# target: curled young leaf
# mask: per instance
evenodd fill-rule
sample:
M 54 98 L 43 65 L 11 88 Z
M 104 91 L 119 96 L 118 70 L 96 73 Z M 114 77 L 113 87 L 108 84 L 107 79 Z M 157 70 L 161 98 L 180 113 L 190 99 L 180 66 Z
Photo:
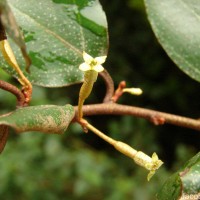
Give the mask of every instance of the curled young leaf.
M 42 105 L 40 106 L 33 106 L 20 108 L 15 111 L 0 117 L 0 125 L 5 125 L 9 126 L 13 128 L 19 133 L 31 131 L 37 131 L 47 133 L 52 133 L 61 134 L 65 132 L 67 128 L 74 116 L 75 112 L 73 106 L 69 105 L 62 106 L 48 105 Z

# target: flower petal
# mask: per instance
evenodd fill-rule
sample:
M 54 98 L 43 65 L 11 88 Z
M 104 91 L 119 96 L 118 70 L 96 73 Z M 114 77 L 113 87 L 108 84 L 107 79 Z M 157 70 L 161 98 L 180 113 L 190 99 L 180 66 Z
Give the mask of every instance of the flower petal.
M 97 72 L 102 72 L 104 69 L 105 68 L 101 65 L 96 65 L 93 67 L 93 71 L 94 70 Z
M 79 65 L 79 68 L 80 70 L 85 72 L 86 71 L 91 70 L 90 64 L 89 66 L 87 63 L 83 63 Z
M 154 152 L 152 156 L 152 159 L 154 162 L 158 160 L 158 157 L 156 153 Z
M 150 181 L 150 180 L 155 173 L 155 171 L 151 170 L 153 171 L 150 171 L 147 177 L 147 180 Z
M 107 57 L 108 56 L 100 56 L 102 57 L 97 57 L 93 59 L 97 62 L 97 65 L 100 65 L 104 63 Z
M 89 64 L 95 59 L 84 51 L 83 52 L 83 58 L 86 63 Z

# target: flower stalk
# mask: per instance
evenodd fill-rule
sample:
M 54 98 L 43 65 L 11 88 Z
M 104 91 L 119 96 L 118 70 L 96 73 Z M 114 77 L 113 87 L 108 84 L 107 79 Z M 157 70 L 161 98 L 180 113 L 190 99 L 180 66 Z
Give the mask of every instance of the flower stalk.
M 1 51 L 4 58 L 9 65 L 16 71 L 19 76 L 18 80 L 22 86 L 22 91 L 25 97 L 25 100 L 27 104 L 30 102 L 32 93 L 32 86 L 28 79 L 25 76 L 21 70 L 18 64 L 14 54 L 11 47 L 10 47 L 9 43 L 7 39 L 0 41 L 0 51 Z
M 85 120 L 84 119 L 85 125 L 85 127 L 89 130 L 90 130 L 101 138 L 105 141 L 112 145 L 115 149 L 134 160 L 134 161 L 137 165 L 141 166 L 149 171 L 149 173 L 147 176 L 147 180 L 149 181 L 155 173 L 156 171 L 163 163 L 158 157 L 156 153 L 153 153 L 152 158 L 141 151 L 138 151 L 133 148 L 127 144 L 123 142 L 119 141 L 117 141 L 109 137 L 102 132 L 100 131 L 90 124 Z
M 83 115 L 82 108 L 85 101 L 85 99 L 87 99 L 91 92 L 94 84 L 96 82 L 98 75 L 98 73 L 103 71 L 104 69 L 102 65 L 105 61 L 106 60 L 106 56 L 98 57 L 94 58 L 85 52 L 83 52 L 83 57 L 84 61 L 81 65 L 80 63 L 79 69 L 84 72 L 84 81 L 82 85 L 79 93 L 78 112 L 78 118 L 80 122 L 83 117 Z

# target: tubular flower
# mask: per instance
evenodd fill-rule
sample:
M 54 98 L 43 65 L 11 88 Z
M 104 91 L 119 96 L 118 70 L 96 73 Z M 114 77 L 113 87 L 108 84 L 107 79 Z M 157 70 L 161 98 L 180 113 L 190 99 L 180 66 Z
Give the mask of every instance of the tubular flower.
M 138 151 L 133 159 L 134 159 L 135 162 L 139 165 L 145 168 L 150 171 L 147 177 L 148 182 L 149 181 L 155 173 L 155 172 L 163 163 L 162 161 L 158 159 L 158 157 L 156 153 L 153 153 L 152 157 L 150 157 L 142 152 L 140 151 Z

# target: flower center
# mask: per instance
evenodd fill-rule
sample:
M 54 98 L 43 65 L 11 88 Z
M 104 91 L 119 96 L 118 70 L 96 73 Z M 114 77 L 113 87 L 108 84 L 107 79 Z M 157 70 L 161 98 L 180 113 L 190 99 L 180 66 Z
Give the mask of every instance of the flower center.
M 93 59 L 90 63 L 91 68 L 95 67 L 97 65 L 97 61 L 94 60 Z

